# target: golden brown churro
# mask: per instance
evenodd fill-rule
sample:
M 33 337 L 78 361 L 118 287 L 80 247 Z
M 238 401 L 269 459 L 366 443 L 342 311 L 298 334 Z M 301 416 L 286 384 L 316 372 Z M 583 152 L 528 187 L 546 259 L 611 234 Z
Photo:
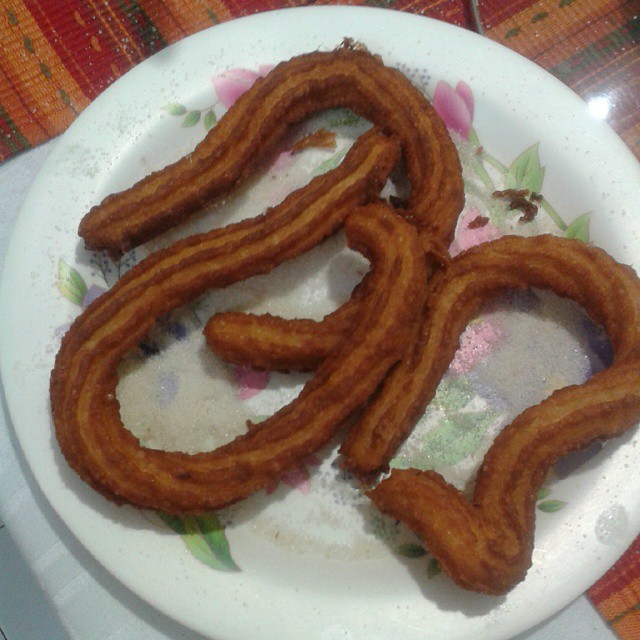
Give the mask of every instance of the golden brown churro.
M 426 98 L 401 74 L 382 65 L 379 59 L 362 50 L 351 47 L 340 49 L 332 54 L 311 54 L 312 58 L 294 59 L 276 68 L 284 75 L 300 68 L 306 69 L 310 60 L 325 65 L 334 55 L 336 72 L 340 75 L 339 85 L 345 82 L 341 95 L 345 105 L 366 116 L 385 130 L 396 133 L 401 141 L 405 163 L 412 188 L 406 216 L 419 226 L 429 243 L 447 246 L 452 240 L 458 216 L 465 200 L 460 166 L 456 151 L 444 126 Z M 360 295 L 356 295 L 345 305 L 319 322 L 307 320 L 285 320 L 272 316 L 243 315 L 239 313 L 222 314 L 212 317 L 205 330 L 208 345 L 218 355 L 229 362 L 273 370 L 302 370 L 315 368 L 347 334 L 358 311 Z M 328 83 L 333 72 L 327 69 L 323 77 Z M 359 79 L 353 86 L 349 79 L 352 74 Z M 360 83 L 362 73 L 367 73 L 366 82 Z M 375 90 L 369 84 L 375 80 Z
M 228 363 L 264 370 L 289 372 L 315 370 L 325 358 L 337 348 L 351 329 L 361 310 L 359 304 L 349 301 L 319 322 L 307 319 L 286 320 L 269 314 L 257 315 L 238 312 L 227 312 L 213 315 L 205 326 L 204 333 L 209 348 L 218 356 Z
M 175 163 L 148 176 L 124 192 L 108 196 L 83 218 L 79 232 L 88 249 L 103 249 L 116 256 L 173 226 L 211 201 L 232 191 L 258 167 L 261 160 L 274 149 L 288 127 L 314 113 L 333 107 L 347 107 L 373 122 L 378 128 L 400 140 L 406 170 L 412 187 L 408 214 L 417 224 L 425 225 L 441 238 L 451 240 L 464 198 L 458 155 L 442 121 L 420 91 L 400 72 L 385 66 L 379 58 L 358 47 L 348 44 L 334 51 L 301 55 L 280 64 L 265 77 L 258 80 L 231 108 L 192 153 Z
M 351 412 L 364 403 L 403 351 L 407 332 L 425 302 L 424 261 L 415 229 L 383 205 L 372 205 L 351 214 L 344 229 L 351 246 L 367 255 L 375 266 L 371 276 L 371 293 L 364 305 L 367 313 L 354 329 L 353 339 L 323 363 L 297 399 L 259 426 L 212 452 L 191 455 L 145 448 L 123 427 L 115 394 L 117 380 L 116 367 L 123 355 L 143 337 L 157 316 L 193 298 L 208 287 L 223 285 L 247 272 L 248 265 L 272 264 L 277 258 L 273 253 L 286 254 L 289 237 L 308 231 L 309 221 L 304 215 L 256 235 L 257 222 L 242 223 L 201 237 L 189 238 L 151 256 L 126 274 L 114 287 L 86 310 L 65 336 L 51 379 L 51 397 L 57 437 L 67 461 L 89 484 L 112 500 L 173 513 L 197 513 L 222 507 L 267 486 L 329 440 Z M 379 321 L 373 325 L 365 320 L 372 313 Z
M 236 312 L 224 312 L 216 314 L 209 319 L 203 331 L 210 349 L 226 362 L 258 369 L 277 371 L 298 371 L 313 370 L 348 336 L 352 326 L 360 311 L 361 300 L 368 294 L 366 277 L 354 290 L 350 299 L 320 321 L 305 319 L 286 319 L 268 314 L 260 315 Z M 447 249 L 421 230 L 420 235 L 425 255 L 428 275 L 448 261 Z
M 483 461 L 471 502 L 434 471 L 396 470 L 368 494 L 376 506 L 384 512 L 407 523 L 421 538 L 444 570 L 462 587 L 492 594 L 503 594 L 523 578 L 532 560 L 535 495 L 547 471 L 558 458 L 597 439 L 613 437 L 636 424 L 640 415 L 640 282 L 632 269 L 618 264 L 602 250 L 579 242 L 548 236 L 525 238 L 510 236 L 478 246 L 453 259 L 448 268 L 434 277 L 428 299 L 428 314 L 413 369 L 413 385 L 405 388 L 405 395 L 374 421 L 358 423 L 343 449 L 350 467 L 369 469 L 371 457 L 377 464 L 388 459 L 397 443 L 397 430 L 404 421 L 410 425 L 434 394 L 437 384 L 453 357 L 466 324 L 487 299 L 508 288 L 540 287 L 575 300 L 607 331 L 615 351 L 615 360 L 608 369 L 591 377 L 586 383 L 558 390 L 547 399 L 523 412 L 498 436 Z

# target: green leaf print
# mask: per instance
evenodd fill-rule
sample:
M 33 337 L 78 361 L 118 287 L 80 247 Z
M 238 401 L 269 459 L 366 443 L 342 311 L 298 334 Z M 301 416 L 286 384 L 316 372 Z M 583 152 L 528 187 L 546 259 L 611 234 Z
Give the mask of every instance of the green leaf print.
M 338 152 L 323 162 L 318 165 L 312 173 L 313 177 L 323 174 L 337 167 L 346 155 L 346 150 Z
M 78 272 L 61 258 L 58 260 L 58 271 L 57 286 L 62 295 L 74 304 L 81 305 L 84 298 L 87 292 L 87 286 L 82 277 Z
M 586 213 L 576 218 L 568 227 L 565 231 L 565 237 L 572 239 L 577 239 L 586 243 L 589 242 L 590 213 Z
M 458 411 L 464 408 L 476 395 L 472 387 L 469 382 L 462 378 L 458 378 L 444 381 L 440 384 L 436 392 L 433 402 L 434 406 L 444 411 Z
M 427 433 L 423 441 L 423 452 L 432 467 L 455 464 L 474 452 L 477 448 L 485 432 L 495 417 L 495 413 L 491 411 L 481 411 L 477 412 L 461 412 L 445 417 L 440 421 L 439 425 Z
M 188 112 L 183 120 L 182 127 L 191 127 L 195 125 L 200 121 L 201 113 L 199 110 L 193 110 Z
M 566 506 L 566 502 L 559 500 L 545 500 L 537 504 L 537 508 L 544 512 L 549 513 L 553 513 L 561 510 Z
M 539 142 L 530 147 L 517 157 L 508 169 L 505 181 L 505 189 L 528 189 L 533 193 L 540 193 L 544 176 L 544 169 L 540 164 L 538 152 Z
M 338 109 L 329 120 L 329 127 L 350 126 L 361 123 L 363 119 L 361 118 L 352 111 L 347 109 Z
M 408 558 L 417 558 L 426 555 L 425 549 L 421 545 L 414 543 L 403 543 L 397 547 L 397 552 L 401 555 Z
M 168 103 L 162 107 L 162 110 L 170 114 L 170 115 L 179 116 L 184 115 L 187 111 L 185 106 L 179 103 Z
M 181 517 L 172 515 L 158 513 L 161 520 L 177 533 L 183 536 L 186 532 L 183 521 Z
M 189 551 L 199 560 L 214 569 L 226 571 L 237 571 L 238 567 L 232 558 L 224 528 L 215 515 L 193 516 L 180 517 L 160 514 L 162 520 L 182 537 Z
M 552 494 L 552 488 L 545 486 L 539 489 L 536 496 L 537 508 L 542 511 L 548 513 L 554 513 L 564 508 L 568 504 L 564 501 L 556 499 L 546 499 Z
M 538 501 L 542 500 L 547 497 L 551 494 L 551 489 L 547 487 L 543 487 L 538 490 L 536 498 L 537 502 Z
M 209 110 L 205 115 L 203 121 L 204 126 L 207 131 L 214 127 L 217 122 L 217 118 L 213 110 Z

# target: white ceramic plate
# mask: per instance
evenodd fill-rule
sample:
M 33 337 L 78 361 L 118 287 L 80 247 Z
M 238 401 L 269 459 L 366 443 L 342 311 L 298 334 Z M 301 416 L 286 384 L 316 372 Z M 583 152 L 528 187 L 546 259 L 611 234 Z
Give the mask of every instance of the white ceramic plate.
M 409 71 L 432 95 L 439 80 L 454 88 L 460 80 L 470 88 L 474 101 L 472 128 L 487 151 L 488 170 L 515 162 L 527 148 L 539 180 L 544 166 L 544 195 L 568 224 L 590 211 L 590 238 L 622 261 L 638 267 L 640 225 L 633 211 L 640 199 L 640 173 L 637 162 L 607 126 L 593 117 L 586 105 L 560 83 L 523 58 L 467 31 L 408 14 L 369 9 L 326 7 L 271 12 L 221 25 L 181 41 L 138 66 L 101 95 L 64 135 L 33 186 L 17 224 L 3 272 L 0 327 L 2 376 L 13 422 L 31 469 L 54 508 L 88 550 L 130 589 L 173 618 L 217 640 L 373 638 L 507 638 L 548 617 L 582 593 L 616 560 L 640 530 L 640 486 L 632 470 L 640 465 L 639 435 L 628 434 L 567 477 L 553 482 L 552 498 L 538 516 L 534 564 L 526 580 L 506 597 L 496 599 L 463 592 L 442 576 L 429 579 L 430 559 L 419 557 L 415 545 L 405 544 L 403 557 L 372 533 L 372 525 L 330 493 L 333 507 L 322 506 L 322 524 L 313 509 L 299 509 L 310 482 L 331 477 L 331 468 L 290 481 L 299 491 L 280 488 L 273 498 L 261 498 L 247 511 L 227 517 L 226 538 L 239 571 L 224 572 L 209 566 L 217 561 L 205 544 L 203 564 L 193 543 L 190 554 L 182 538 L 146 514 L 109 504 L 79 481 L 62 460 L 53 435 L 48 399 L 48 379 L 59 342 L 59 330 L 76 315 L 85 292 L 78 278 L 91 289 L 97 271 L 79 244 L 75 231 L 82 214 L 102 197 L 187 152 L 204 134 L 205 117 L 216 99 L 210 79 L 231 68 L 257 69 L 305 51 L 334 48 L 346 35 L 364 43 L 388 63 Z M 182 127 L 189 112 L 200 111 L 199 123 Z M 297 537 L 286 528 L 297 516 Z M 318 537 L 299 535 L 318 526 Z M 356 540 L 344 541 L 343 529 Z M 579 222 L 572 229 L 585 233 Z

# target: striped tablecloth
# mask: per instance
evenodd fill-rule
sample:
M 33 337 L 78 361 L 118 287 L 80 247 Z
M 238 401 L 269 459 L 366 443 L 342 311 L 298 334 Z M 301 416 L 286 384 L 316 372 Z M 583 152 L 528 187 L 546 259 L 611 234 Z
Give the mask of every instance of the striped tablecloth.
M 308 4 L 291 0 L 64 0 L 3 0 L 0 12 L 0 162 L 62 133 L 86 106 L 121 75 L 154 52 L 190 34 L 231 18 L 268 10 Z M 417 13 L 476 30 L 530 58 L 560 79 L 586 100 L 605 95 L 610 106 L 607 120 L 640 160 L 640 0 L 479 0 L 479 16 L 462 0 L 365 0 L 345 3 L 378 6 Z M 625 640 L 640 639 L 640 537 L 620 560 L 589 592 L 589 597 L 618 635 Z

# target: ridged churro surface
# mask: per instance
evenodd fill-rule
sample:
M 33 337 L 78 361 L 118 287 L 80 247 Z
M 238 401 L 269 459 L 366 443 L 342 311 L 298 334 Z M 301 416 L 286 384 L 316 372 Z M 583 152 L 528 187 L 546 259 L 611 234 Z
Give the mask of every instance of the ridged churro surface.
M 257 168 L 264 157 L 275 148 L 289 126 L 327 108 L 347 107 L 374 123 L 378 128 L 400 140 L 406 171 L 412 187 L 407 213 L 420 225 L 429 227 L 435 234 L 451 241 L 464 198 L 459 159 L 455 148 L 442 121 L 424 95 L 400 72 L 384 65 L 378 57 L 357 46 L 346 44 L 335 51 L 310 53 L 298 56 L 280 64 L 265 77 L 260 79 L 237 101 L 192 153 L 175 163 L 148 176 L 126 191 L 110 195 L 88 212 L 81 222 L 79 232 L 88 249 L 105 249 L 113 256 L 117 256 L 173 226 L 214 200 L 229 193 Z
M 503 594 L 524 578 L 532 559 L 535 496 L 550 466 L 567 452 L 587 446 L 595 440 L 616 436 L 637 423 L 640 412 L 640 282 L 632 269 L 618 264 L 603 251 L 580 242 L 548 236 L 528 238 L 509 236 L 477 247 L 453 259 L 448 268 L 434 277 L 428 299 L 428 312 L 412 369 L 412 385 L 404 388 L 403 397 L 391 390 L 397 401 L 386 405 L 384 414 L 376 411 L 374 403 L 370 404 L 362 421 L 352 430 L 342 450 L 348 466 L 364 473 L 385 463 L 418 414 L 432 398 L 439 381 L 454 356 L 462 330 L 484 302 L 507 288 L 544 287 L 578 302 L 606 330 L 616 354 L 612 366 L 588 379 L 584 384 L 559 389 L 544 401 L 524 411 L 503 430 L 487 453 L 477 477 L 471 502 L 433 471 L 395 470 L 368 494 L 378 509 L 405 522 L 419 534 L 444 571 L 463 587 L 492 594 Z
M 117 380 L 116 367 L 125 352 L 140 340 L 158 315 L 196 295 L 206 287 L 222 283 L 245 271 L 245 263 L 258 264 L 271 252 L 265 245 L 286 251 L 286 236 L 295 232 L 295 222 L 252 238 L 233 228 L 209 238 L 191 239 L 174 245 L 142 262 L 85 312 L 66 335 L 52 375 L 51 396 L 57 437 L 68 463 L 93 487 L 113 500 L 170 513 L 198 513 L 230 504 L 268 485 L 328 441 L 352 411 L 364 403 L 402 353 L 411 325 L 423 306 L 426 293 L 424 262 L 416 230 L 384 205 L 372 205 L 350 214 L 345 229 L 351 247 L 364 253 L 372 261 L 371 292 L 365 304 L 366 313 L 358 323 L 350 340 L 318 369 L 297 399 L 265 422 L 213 452 L 192 454 L 145 449 L 122 424 L 115 392 Z M 241 250 L 227 251 L 239 235 L 244 236 Z M 379 320 L 373 324 L 366 320 L 370 313 Z
M 225 494 L 231 487 L 221 482 L 217 499 L 202 483 L 200 498 L 182 475 L 192 476 L 192 471 L 184 471 L 191 463 L 198 472 L 207 464 L 199 458 L 176 453 L 155 452 L 142 448 L 133 436 L 122 427 L 115 392 L 117 382 L 116 367 L 122 356 L 144 338 L 158 317 L 188 302 L 212 287 L 223 287 L 271 269 L 282 262 L 301 254 L 341 227 L 348 214 L 359 204 L 375 197 L 398 158 L 398 147 L 394 140 L 371 130 L 357 140 L 339 167 L 312 180 L 307 186 L 294 192 L 281 203 L 261 216 L 203 234 L 189 237 L 151 255 L 121 278 L 115 286 L 86 309 L 76 320 L 64 337 L 51 378 L 51 403 L 57 438 L 68 462 L 85 480 L 112 499 L 173 512 L 199 512 L 238 498 Z M 164 482 L 171 488 L 157 491 Z

